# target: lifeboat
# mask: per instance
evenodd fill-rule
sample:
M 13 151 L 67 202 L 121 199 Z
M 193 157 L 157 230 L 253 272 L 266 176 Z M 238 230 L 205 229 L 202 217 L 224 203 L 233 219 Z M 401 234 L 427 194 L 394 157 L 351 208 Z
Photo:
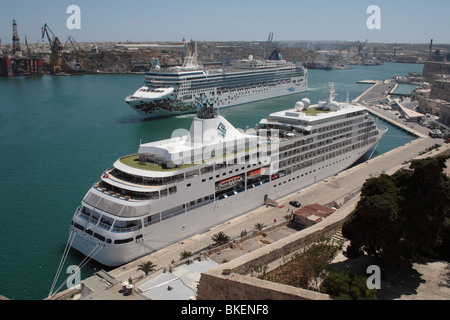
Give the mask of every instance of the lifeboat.
M 218 182 L 218 190 L 224 190 L 232 187 L 237 185 L 238 184 L 243 181 L 242 176 L 238 175 L 240 176 L 237 176 L 223 180 Z
M 247 172 L 247 177 L 250 177 L 258 175 L 263 174 L 265 173 L 265 169 L 264 168 L 261 168 Z

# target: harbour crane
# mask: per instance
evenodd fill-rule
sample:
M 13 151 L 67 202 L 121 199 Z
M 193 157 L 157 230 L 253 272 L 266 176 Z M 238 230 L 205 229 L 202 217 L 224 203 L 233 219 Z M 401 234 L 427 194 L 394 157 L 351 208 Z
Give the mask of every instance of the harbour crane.
M 63 49 L 63 47 L 60 41 L 51 30 L 48 26 L 46 23 L 42 28 L 42 41 L 46 35 L 49 42 L 51 49 L 50 64 L 51 68 L 51 72 L 52 74 L 61 73 L 61 52 Z
M 362 52 L 364 48 L 365 45 L 367 44 L 368 40 L 367 38 L 364 43 L 362 43 L 358 40 L 356 44 L 358 51 L 358 56 L 362 56 Z
M 265 45 L 264 50 L 264 59 L 265 59 L 269 58 L 267 56 L 269 53 L 271 49 L 273 40 L 273 34 L 274 33 L 270 32 L 268 38 L 268 39 Z
M 66 40 L 66 45 L 69 41 L 70 42 L 74 50 L 75 56 L 75 62 L 70 64 L 71 69 L 74 71 L 83 72 L 84 70 L 84 65 L 83 58 L 84 54 L 81 47 L 75 40 L 72 36 L 69 36 L 67 42 Z
M 32 53 L 30 48 L 28 44 L 28 40 L 26 35 L 25 37 L 25 41 L 27 52 L 27 56 L 30 57 L 31 57 Z

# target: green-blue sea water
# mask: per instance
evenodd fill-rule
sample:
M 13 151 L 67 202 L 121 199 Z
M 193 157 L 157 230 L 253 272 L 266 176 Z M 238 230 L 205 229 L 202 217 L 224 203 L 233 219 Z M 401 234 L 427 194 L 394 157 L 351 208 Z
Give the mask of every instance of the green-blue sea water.
M 99 179 L 104 169 L 110 167 L 120 156 L 136 152 L 140 143 L 169 138 L 174 130 L 179 128 L 188 129 L 194 116 L 189 115 L 146 121 L 141 120 L 135 111 L 124 102 L 124 98 L 143 84 L 143 75 L 82 75 L 78 76 L 58 77 L 45 76 L 32 78 L 26 77 L 0 78 L 0 294 L 10 299 L 23 300 L 37 300 L 47 297 L 68 238 L 68 230 L 73 213 L 90 187 Z M 345 101 L 348 91 L 350 99 L 354 99 L 370 86 L 355 83 L 360 80 L 383 79 L 391 78 L 397 74 L 404 76 L 410 72 L 422 72 L 423 64 L 397 64 L 387 63 L 380 66 L 354 66 L 349 70 L 309 70 L 309 92 L 262 101 L 220 110 L 221 114 L 238 128 L 253 127 L 262 118 L 273 112 L 293 107 L 296 101 L 306 97 L 313 103 L 325 97 L 328 81 L 335 82 L 338 101 Z M 390 130 L 380 143 L 372 156 L 376 156 L 406 143 L 414 138 L 388 124 Z M 57 287 L 67 278 L 66 270 L 69 265 L 79 265 L 83 257 L 71 251 L 64 265 Z M 101 267 L 91 262 L 81 270 L 81 279 L 86 278 Z

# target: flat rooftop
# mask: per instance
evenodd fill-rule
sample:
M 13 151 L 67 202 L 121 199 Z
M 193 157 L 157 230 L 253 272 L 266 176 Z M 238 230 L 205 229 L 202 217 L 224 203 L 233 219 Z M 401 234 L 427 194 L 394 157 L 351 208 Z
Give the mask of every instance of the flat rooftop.
M 192 300 L 196 299 L 197 290 L 197 286 L 200 280 L 200 274 L 219 265 L 219 264 L 209 259 L 201 260 L 202 261 L 194 260 L 188 264 L 182 265 L 171 272 L 164 272 L 150 279 L 145 281 L 137 286 L 137 290 L 146 297 L 152 300 Z

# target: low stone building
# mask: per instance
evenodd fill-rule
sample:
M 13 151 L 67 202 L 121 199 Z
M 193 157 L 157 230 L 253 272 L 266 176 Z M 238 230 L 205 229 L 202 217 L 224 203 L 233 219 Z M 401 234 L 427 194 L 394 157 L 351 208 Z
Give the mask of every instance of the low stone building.
M 430 97 L 432 99 L 441 99 L 443 100 L 450 101 L 450 77 L 445 77 L 449 75 L 447 75 L 440 79 L 436 79 L 433 83 L 431 88 Z
M 317 204 L 312 204 L 304 207 L 294 212 L 292 222 L 293 227 L 308 227 L 322 221 L 336 210 Z
M 446 101 L 441 99 L 432 99 L 420 98 L 419 101 L 418 111 L 419 111 L 425 114 L 432 114 L 438 116 L 440 121 L 444 123 L 450 124 L 450 101 Z
M 432 114 L 438 116 L 440 121 L 447 124 L 450 124 L 450 62 L 441 62 L 429 61 L 424 65 L 423 75 L 427 80 L 431 82 L 431 91 L 415 91 L 415 97 L 419 102 L 418 110 L 424 113 Z

